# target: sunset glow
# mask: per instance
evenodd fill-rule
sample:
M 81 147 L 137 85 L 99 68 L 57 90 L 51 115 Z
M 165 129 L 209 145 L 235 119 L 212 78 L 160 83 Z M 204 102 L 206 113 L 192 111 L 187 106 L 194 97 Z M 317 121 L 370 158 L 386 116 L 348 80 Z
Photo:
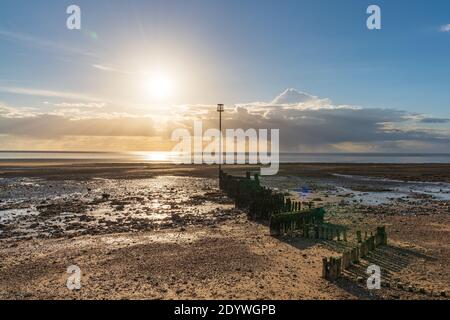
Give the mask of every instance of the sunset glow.
M 345 1 L 325 0 L 194 0 L 95 0 L 60 1 L 1 0 L 0 5 L 0 301 L 141 301 L 145 310 L 157 319 L 283 319 L 293 311 L 304 317 L 308 300 L 316 314 L 328 309 L 335 317 L 340 311 L 335 301 L 427 301 L 449 299 L 450 227 L 450 0 Z M 342 315 L 365 317 L 364 312 Z
M 170 138 L 172 132 L 180 128 L 193 132 L 194 121 L 204 121 L 204 130 L 218 127 L 217 103 L 225 104 L 224 129 L 280 129 L 280 152 L 372 152 L 415 153 L 441 152 L 450 148 L 450 123 L 448 109 L 450 79 L 448 75 L 449 29 L 446 14 L 450 5 L 443 3 L 434 10 L 443 16 L 420 17 L 426 2 L 417 5 L 415 20 L 421 20 L 417 30 L 429 30 L 410 34 L 414 41 L 397 41 L 410 31 L 402 19 L 394 20 L 389 29 L 373 30 L 366 27 L 367 8 L 360 8 L 355 0 L 327 11 L 318 9 L 313 1 L 288 1 L 274 17 L 283 23 L 266 24 L 271 11 L 266 4 L 242 3 L 237 1 L 194 3 L 176 0 L 170 5 L 164 2 L 136 0 L 134 5 L 121 1 L 101 1 L 94 5 L 92 1 L 80 0 L 74 13 L 68 14 L 64 5 L 43 0 L 47 5 L 29 4 L 30 10 L 20 10 L 14 1 L 4 1 L 0 16 L 5 25 L 0 27 L 0 150 L 113 151 L 171 151 L 175 144 Z M 392 2 L 384 10 L 401 18 L 403 6 Z M 410 50 L 420 41 L 427 50 Z M 237 18 L 234 13 L 237 8 L 246 19 Z M 80 10 L 80 22 L 71 16 Z M 330 25 L 337 31 L 330 34 Z
M 145 77 L 143 83 L 143 89 L 146 96 L 152 99 L 157 100 L 165 100 L 170 98 L 174 96 L 175 92 L 175 85 L 174 81 L 172 77 L 166 73 L 162 72 L 157 72 Z

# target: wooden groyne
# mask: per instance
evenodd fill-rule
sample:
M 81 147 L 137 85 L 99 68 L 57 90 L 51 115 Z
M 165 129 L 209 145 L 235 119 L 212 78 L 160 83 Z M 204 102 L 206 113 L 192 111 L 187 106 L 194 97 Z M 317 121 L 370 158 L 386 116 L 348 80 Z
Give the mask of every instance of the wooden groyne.
M 348 228 L 344 226 L 326 223 L 324 222 L 325 210 L 321 208 L 313 208 L 311 203 L 305 205 L 301 202 L 292 200 L 284 194 L 261 185 L 257 173 L 252 177 L 249 171 L 245 177 L 235 177 L 221 171 L 219 180 L 220 187 L 235 203 L 236 208 L 247 210 L 249 218 L 256 220 L 262 220 L 269 221 L 270 235 L 276 236 L 302 237 L 321 240 L 348 242 L 347 236 Z M 360 230 L 356 232 L 356 243 L 338 257 L 323 258 L 323 277 L 329 280 L 335 280 L 342 275 L 342 271 L 347 269 L 353 264 L 359 263 L 360 259 L 367 256 L 378 247 L 387 244 L 387 235 L 384 227 L 378 227 L 375 235 L 365 233 L 363 241 Z
M 361 239 L 361 232 L 357 230 L 356 235 L 357 243 L 347 250 L 343 252 L 341 256 L 337 257 L 323 258 L 323 277 L 329 280 L 335 280 L 341 276 L 343 270 L 350 268 L 354 264 L 358 264 L 362 258 L 364 258 L 381 246 L 387 245 L 387 234 L 384 226 L 377 228 L 375 235 L 367 236 L 367 232 L 364 240 Z
M 234 200 L 237 208 L 242 209 L 248 209 L 249 216 L 253 219 L 269 220 L 272 214 L 283 212 L 288 208 L 282 194 L 260 185 L 259 177 L 256 173 L 253 180 L 249 172 L 247 172 L 246 177 L 235 177 L 221 171 L 220 174 L 220 189 L 226 193 L 230 198 Z
M 297 201 L 293 201 L 284 194 L 263 186 L 261 186 L 258 173 L 251 177 L 250 171 L 246 173 L 246 177 L 236 177 L 220 171 L 220 189 L 226 193 L 230 198 L 234 200 L 236 208 L 243 209 L 247 209 L 249 217 L 255 220 L 263 220 L 270 221 L 271 229 L 275 235 L 283 234 L 282 230 L 297 230 L 307 224 L 322 224 L 325 211 L 321 208 L 313 209 L 311 203 L 305 205 L 301 202 Z

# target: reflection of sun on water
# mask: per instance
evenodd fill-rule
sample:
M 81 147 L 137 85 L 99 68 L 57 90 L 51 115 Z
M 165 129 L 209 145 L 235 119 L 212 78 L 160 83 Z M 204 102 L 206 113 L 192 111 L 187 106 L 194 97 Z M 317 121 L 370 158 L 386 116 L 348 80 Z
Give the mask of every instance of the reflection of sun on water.
M 138 158 L 144 161 L 155 162 L 170 162 L 173 156 L 173 152 L 155 151 L 151 151 L 153 152 L 139 152 L 135 153 Z

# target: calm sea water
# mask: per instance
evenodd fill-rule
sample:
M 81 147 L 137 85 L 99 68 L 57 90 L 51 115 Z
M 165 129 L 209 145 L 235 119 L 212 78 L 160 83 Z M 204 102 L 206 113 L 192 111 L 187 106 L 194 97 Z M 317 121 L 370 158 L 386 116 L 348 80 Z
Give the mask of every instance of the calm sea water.
M 450 153 L 440 154 L 389 153 L 285 153 L 280 153 L 280 162 L 285 163 L 450 163 Z M 21 160 L 46 160 L 50 161 L 65 160 L 76 160 L 109 162 L 113 161 L 124 162 L 172 162 L 180 157 L 178 154 L 169 152 L 130 152 L 124 153 L 102 152 L 34 152 L 0 151 L 0 160 L 6 161 Z

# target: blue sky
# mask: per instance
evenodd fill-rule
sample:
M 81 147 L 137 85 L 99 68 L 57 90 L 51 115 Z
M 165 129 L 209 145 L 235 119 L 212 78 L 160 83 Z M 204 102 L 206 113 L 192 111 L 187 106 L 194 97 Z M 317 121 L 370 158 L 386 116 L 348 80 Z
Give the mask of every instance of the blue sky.
M 333 100 L 333 105 L 349 105 L 370 108 L 386 108 L 450 119 L 450 32 L 442 32 L 441 27 L 450 24 L 450 2 L 445 0 L 425 1 L 372 1 L 354 0 L 340 1 L 324 0 L 298 1 L 235 0 L 133 1 L 53 1 L 3 0 L 0 5 L 0 102 L 12 108 L 28 107 L 43 111 L 51 111 L 51 105 L 84 98 L 105 99 L 110 108 L 104 112 L 128 112 L 137 105 L 135 113 L 143 114 L 142 105 L 156 103 L 140 100 L 130 84 L 142 68 L 161 68 L 175 79 L 178 88 L 171 98 L 164 102 L 168 105 L 225 103 L 232 104 L 272 100 L 288 87 Z M 382 12 L 382 30 L 370 31 L 366 28 L 366 8 L 371 4 L 380 5 Z M 65 26 L 67 17 L 66 8 L 72 4 L 80 5 L 82 13 L 82 30 L 68 30 Z M 28 89 L 46 91 L 36 94 Z M 449 128 L 447 123 L 439 128 Z

